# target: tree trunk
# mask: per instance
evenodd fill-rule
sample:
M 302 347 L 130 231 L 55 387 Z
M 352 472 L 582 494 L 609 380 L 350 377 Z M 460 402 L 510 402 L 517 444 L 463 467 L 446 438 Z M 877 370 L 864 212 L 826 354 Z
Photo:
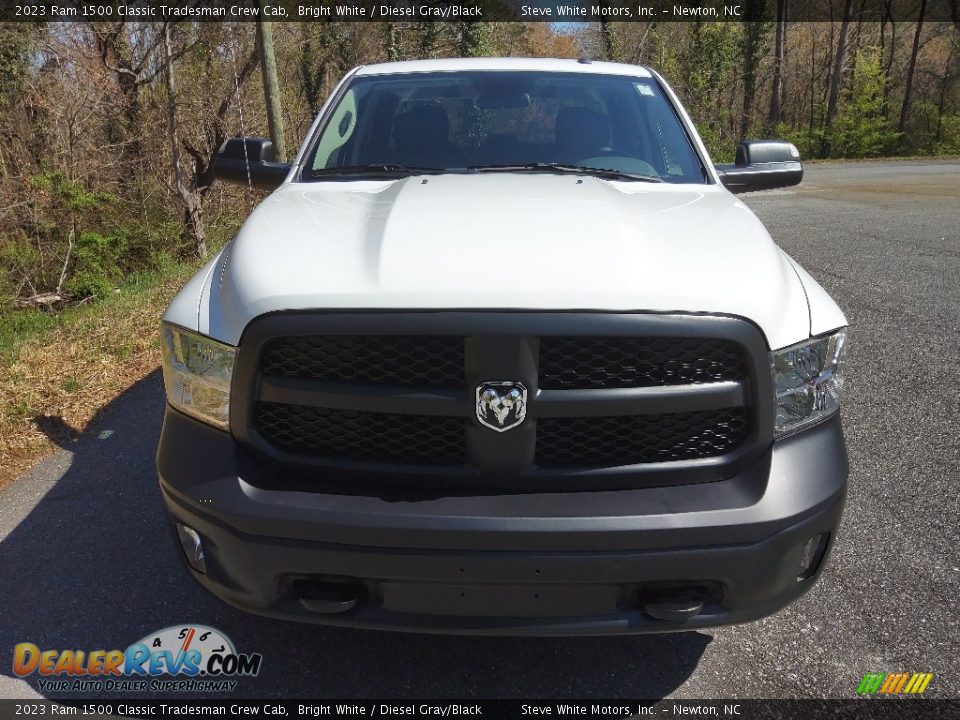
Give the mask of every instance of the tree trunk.
M 846 51 L 847 38 L 853 0 L 845 0 L 845 1 L 837 47 L 830 79 L 827 112 L 825 120 L 825 141 L 824 154 L 828 154 L 831 141 L 829 136 L 836 118 L 839 93 L 842 82 L 843 64 Z
M 179 134 L 176 109 L 176 93 L 169 23 L 165 23 L 163 28 L 164 36 L 164 54 L 167 95 L 168 132 L 171 145 L 171 158 L 174 172 L 175 186 L 184 206 L 184 221 L 194 239 L 197 253 L 200 258 L 206 258 L 207 252 L 201 205 L 195 194 L 186 186 L 181 165 L 181 156 L 179 144 Z
M 121 188 L 129 189 L 139 174 L 139 165 L 144 153 L 142 114 L 140 91 L 141 83 L 139 75 L 141 69 L 131 56 L 131 50 L 124 23 L 112 23 L 105 27 L 89 22 L 93 34 L 94 46 L 100 57 L 102 65 L 111 73 L 118 91 L 117 104 L 118 112 L 107 113 L 105 117 L 105 129 L 108 142 L 119 147 L 120 161 L 117 166 L 116 181 Z
M 459 37 L 457 42 L 459 54 L 463 57 L 481 57 L 488 54 L 489 29 L 485 23 L 474 21 L 465 21 L 458 24 Z
M 768 128 L 771 132 L 781 122 L 784 91 L 784 78 L 786 29 L 789 7 L 788 0 L 778 0 L 777 7 L 777 16 L 775 34 L 775 44 L 773 62 L 773 71 L 771 97 L 767 123 Z
M 762 18 L 764 7 L 762 0 L 748 0 L 743 24 L 744 34 L 741 46 L 743 61 L 743 83 L 744 83 L 739 132 L 740 138 L 745 138 L 751 132 L 756 89 L 756 79 L 759 60 L 761 40 L 764 29 Z
M 815 125 L 816 87 L 816 36 L 811 33 L 811 50 L 810 59 L 809 92 L 810 98 L 808 132 L 812 138 Z
M 853 45 L 852 60 L 850 68 L 850 85 L 855 86 L 856 75 L 857 71 L 857 64 L 861 47 L 862 30 L 864 13 L 864 0 L 860 0 L 857 15 L 857 22 L 852 45 Z
M 208 143 L 206 148 L 198 148 L 185 141 L 181 143 L 194 160 L 194 167 L 189 188 L 200 204 L 215 180 L 214 168 L 218 149 L 226 139 L 226 118 L 234 98 L 239 102 L 240 90 L 253 73 L 259 63 L 259 45 L 257 42 L 239 72 L 235 71 L 235 86 L 229 90 L 221 100 L 212 119 L 205 122 Z
M 440 35 L 440 23 L 430 22 L 419 23 L 417 34 L 417 39 L 418 57 L 421 59 L 429 59 L 435 57 L 437 43 Z
M 942 122 L 945 110 L 948 91 L 950 86 L 950 78 L 949 69 L 952 63 L 955 50 L 955 46 L 951 45 L 950 52 L 947 59 L 944 64 L 944 69 L 941 81 L 938 106 L 938 114 L 935 138 L 936 145 L 940 143 L 942 139 Z
M 322 94 L 326 60 L 322 57 L 324 48 L 318 52 L 312 32 L 314 26 L 310 23 L 302 23 L 301 28 L 301 39 L 299 59 L 299 72 L 301 88 L 311 112 L 315 114 L 319 111 L 323 99 Z
M 919 50 L 920 40 L 924 19 L 927 2 L 927 0 L 921 0 L 918 19 L 905 83 L 904 97 L 898 127 L 898 132 L 903 134 L 905 130 L 909 112 L 912 93 L 912 89 L 916 63 Z
M 646 25 L 640 37 L 635 43 L 633 52 L 629 60 L 629 64 L 641 64 L 646 50 L 647 42 L 648 37 L 654 25 L 654 21 L 646 22 Z
M 399 61 L 400 55 L 398 40 L 398 34 L 396 24 L 392 22 L 386 22 L 385 27 L 386 57 L 389 62 Z
M 619 60 L 618 44 L 615 37 L 614 25 L 606 19 L 599 20 L 599 31 L 603 56 L 602 60 L 609 61 L 615 61 Z M 609 6 L 608 0 L 602 0 L 601 6 L 605 8 Z
M 880 38 L 881 61 L 884 72 L 884 84 L 883 91 L 884 111 L 886 115 L 891 85 L 891 73 L 896 45 L 896 23 L 893 18 L 892 9 L 892 0 L 884 0 L 881 17 Z M 890 31 L 889 50 L 887 49 L 886 34 L 886 24 L 890 23 Z
M 287 155 L 275 56 L 273 43 L 272 24 L 258 19 L 257 24 L 260 45 L 262 73 L 269 130 L 277 161 L 286 162 Z

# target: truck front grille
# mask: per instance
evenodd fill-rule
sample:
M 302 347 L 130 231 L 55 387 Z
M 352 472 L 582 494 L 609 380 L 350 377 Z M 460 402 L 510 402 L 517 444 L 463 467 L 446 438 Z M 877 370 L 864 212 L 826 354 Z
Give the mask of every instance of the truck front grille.
M 745 407 L 713 411 L 634 416 L 575 418 L 545 418 L 538 421 L 535 459 L 538 466 L 554 468 L 571 468 L 609 465 L 616 466 L 706 458 L 721 456 L 733 450 L 745 440 L 749 432 L 749 417 Z
M 242 444 L 279 462 L 295 465 L 299 476 L 315 477 L 320 490 L 326 478 L 349 476 L 358 493 L 388 477 L 391 487 L 408 486 L 442 492 L 544 492 L 613 489 L 722 480 L 772 444 L 772 397 L 766 343 L 754 324 L 729 317 L 583 313 L 400 312 L 396 313 L 273 314 L 252 321 L 238 353 L 231 428 Z M 487 382 L 521 382 L 528 392 L 525 421 L 501 434 L 477 421 L 477 387 Z
M 746 378 L 746 365 L 742 351 L 735 343 L 719 339 L 673 338 L 589 337 L 549 336 L 541 339 L 539 359 L 539 386 L 543 389 L 577 389 L 645 387 L 717 382 L 726 380 L 741 381 Z
M 301 452 L 339 459 L 365 461 L 382 461 L 405 464 L 462 464 L 464 460 L 464 419 L 455 417 L 420 416 L 335 410 L 280 403 L 257 402 L 255 412 L 255 424 L 267 440 L 288 451 Z
M 281 337 L 271 340 L 264 349 L 260 372 L 268 376 L 312 378 L 332 382 L 362 383 L 382 385 L 457 388 L 464 386 L 464 363 L 463 338 L 447 336 L 365 336 L 336 335 L 322 336 Z

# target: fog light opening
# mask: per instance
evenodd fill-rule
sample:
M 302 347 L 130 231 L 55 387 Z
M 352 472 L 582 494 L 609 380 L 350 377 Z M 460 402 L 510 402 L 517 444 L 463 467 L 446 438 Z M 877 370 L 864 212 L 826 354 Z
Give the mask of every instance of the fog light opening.
M 177 532 L 180 543 L 188 563 L 195 571 L 206 574 L 206 570 L 204 554 L 201 537 L 193 528 L 177 523 Z
M 797 581 L 802 581 L 807 579 L 814 575 L 818 569 L 824 557 L 829 537 L 829 533 L 820 533 L 807 540 L 803 547 Z

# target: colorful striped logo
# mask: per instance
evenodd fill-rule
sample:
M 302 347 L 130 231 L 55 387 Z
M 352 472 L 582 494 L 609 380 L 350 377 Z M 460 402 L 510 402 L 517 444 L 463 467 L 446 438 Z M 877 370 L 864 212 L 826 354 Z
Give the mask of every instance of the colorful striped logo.
M 933 673 L 904 673 L 866 673 L 856 690 L 857 694 L 923 694 L 933 677 Z

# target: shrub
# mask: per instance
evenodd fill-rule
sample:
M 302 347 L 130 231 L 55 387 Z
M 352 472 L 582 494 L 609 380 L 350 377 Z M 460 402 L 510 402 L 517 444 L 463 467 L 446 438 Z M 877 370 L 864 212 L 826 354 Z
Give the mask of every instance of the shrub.
M 935 154 L 954 155 L 960 155 L 960 114 L 944 115 L 941 119 L 940 136 L 940 140 L 935 143 L 934 150 Z
M 857 52 L 856 71 L 852 86 L 840 108 L 840 112 L 834 124 L 831 156 L 851 158 L 874 157 L 879 156 L 897 140 L 899 135 L 891 126 L 885 112 L 883 94 L 886 77 L 880 61 L 879 48 L 865 48 Z
M 112 290 L 121 275 L 121 263 L 126 251 L 126 239 L 122 234 L 104 235 L 93 232 L 84 232 L 76 241 L 74 251 L 74 269 L 64 287 L 74 296 L 103 298 Z

